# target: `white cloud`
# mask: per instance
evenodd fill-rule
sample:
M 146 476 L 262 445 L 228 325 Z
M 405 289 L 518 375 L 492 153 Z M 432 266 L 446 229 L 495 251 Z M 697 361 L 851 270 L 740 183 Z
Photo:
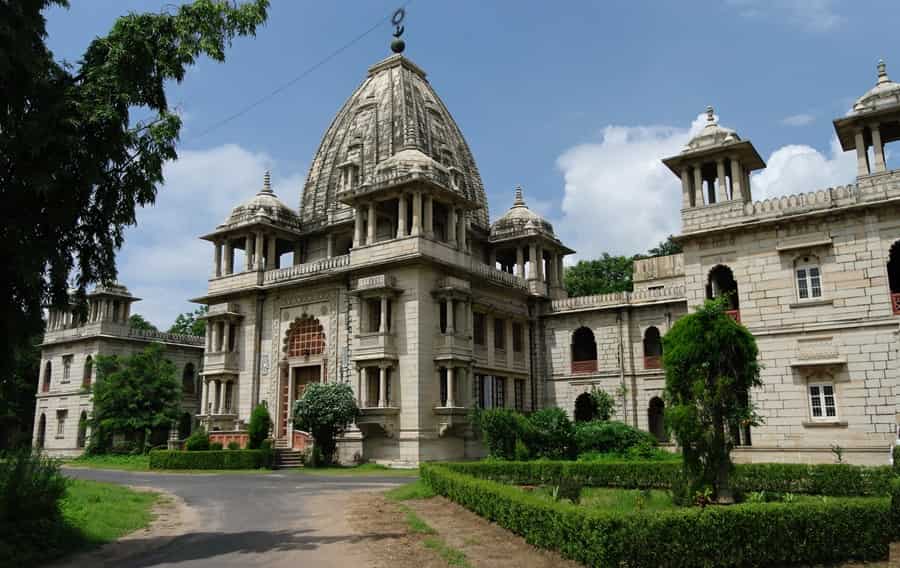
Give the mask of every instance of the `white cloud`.
M 726 0 L 726 4 L 736 8 L 742 17 L 753 18 L 766 18 L 776 20 L 785 20 L 796 26 L 809 31 L 818 32 L 826 32 L 836 29 L 843 23 L 844 19 L 836 10 L 834 0 Z
M 815 121 L 815 116 L 811 114 L 805 113 L 802 113 L 789 116 L 782 119 L 782 124 L 790 126 L 805 126 L 810 124 Z
M 609 126 L 604 128 L 601 142 L 578 145 L 564 152 L 556 161 L 565 179 L 565 192 L 562 202 L 562 216 L 553 223 L 565 243 L 578 251 L 578 258 L 594 258 L 605 252 L 616 254 L 633 254 L 644 251 L 673 234 L 680 233 L 681 188 L 679 179 L 661 163 L 662 158 L 678 154 L 692 134 L 703 124 L 705 117 L 700 115 L 690 129 L 665 126 Z M 774 151 L 767 161 L 768 168 L 750 178 L 754 199 L 805 192 L 851 182 L 855 176 L 855 158 L 853 153 L 843 153 L 835 139 L 827 155 L 805 145 L 788 145 Z
M 165 182 L 159 191 L 155 205 L 137 211 L 138 226 L 127 229 L 125 244 L 118 255 L 119 279 L 135 295 L 144 299 L 132 308 L 162 329 L 168 328 L 178 313 L 195 309 L 187 300 L 205 294 L 209 276 L 213 269 L 213 247 L 209 242 L 198 240 L 198 236 L 210 232 L 227 217 L 233 207 L 251 198 L 262 185 L 263 172 L 268 168 L 273 169 L 273 188 L 280 198 L 291 207 L 298 206 L 303 177 L 294 173 L 281 178 L 270 157 L 262 153 L 253 153 L 233 143 L 200 151 L 181 151 L 179 159 L 166 165 L 164 169 Z

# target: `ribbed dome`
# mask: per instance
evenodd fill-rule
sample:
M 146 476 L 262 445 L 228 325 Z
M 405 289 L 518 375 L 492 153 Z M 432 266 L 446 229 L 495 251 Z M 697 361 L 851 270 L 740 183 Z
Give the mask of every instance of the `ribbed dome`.
M 707 107 L 707 122 L 703 129 L 687 143 L 681 152 L 686 153 L 722 145 L 726 143 L 738 142 L 741 140 L 734 130 L 720 126 L 716 118 L 712 107 Z
M 270 176 L 266 171 L 263 188 L 255 196 L 243 204 L 236 206 L 231 212 L 227 220 L 219 228 L 231 228 L 260 221 L 266 221 L 272 224 L 281 226 L 288 229 L 299 230 L 299 220 L 297 214 L 277 197 L 271 189 Z
M 487 203 L 481 178 L 470 150 L 457 125 L 419 67 L 401 55 L 393 55 L 371 67 L 366 78 L 345 103 L 326 132 L 312 162 L 301 199 L 300 219 L 304 229 L 326 226 L 332 218 L 347 218 L 336 214 L 350 207 L 338 201 L 338 193 L 349 188 L 341 187 L 343 168 L 352 167 L 356 173 L 352 178 L 356 186 L 372 183 L 388 174 L 416 170 L 431 170 L 444 174 L 454 172 L 458 181 L 448 188 L 477 203 L 481 208 L 472 212 L 472 223 L 488 229 Z
M 553 236 L 554 232 L 552 224 L 536 213 L 529 209 L 525 203 L 521 187 L 517 187 L 513 206 L 500 218 L 491 225 L 490 234 L 491 239 L 502 239 L 517 236 L 526 232 L 541 232 Z
M 888 107 L 900 107 L 900 84 L 891 81 L 887 75 L 885 61 L 879 61 L 878 66 L 878 78 L 876 86 L 869 91 L 855 102 L 852 109 L 848 114 L 848 117 L 884 109 Z

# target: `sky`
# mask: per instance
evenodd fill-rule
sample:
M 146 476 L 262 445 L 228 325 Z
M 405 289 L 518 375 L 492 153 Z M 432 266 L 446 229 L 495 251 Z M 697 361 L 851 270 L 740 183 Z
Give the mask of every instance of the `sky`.
M 702 121 L 706 106 L 713 105 L 720 123 L 752 142 L 769 166 L 752 176 L 753 199 L 792 194 L 853 182 L 856 159 L 837 146 L 831 121 L 847 112 L 855 99 L 875 85 L 878 58 L 900 79 L 899 3 L 888 0 L 647 0 L 551 3 L 534 0 L 414 0 L 406 7 L 405 55 L 420 65 L 456 120 L 474 155 L 488 195 L 491 219 L 501 216 L 512 203 L 514 187 L 521 183 L 528 205 L 552 221 L 561 240 L 579 252 L 569 262 L 603 254 L 635 254 L 680 231 L 680 182 L 659 160 L 678 153 Z M 238 38 L 228 50 L 224 64 L 201 59 L 181 83 L 168 86 L 167 95 L 184 119 L 178 160 L 168 164 L 155 206 L 141 209 L 118 256 L 119 280 L 143 300 L 133 308 L 159 327 L 168 329 L 177 314 L 197 307 L 187 300 L 204 295 L 213 266 L 213 246 L 197 238 L 225 220 L 231 208 L 257 193 L 265 170 L 271 168 L 273 189 L 288 204 L 297 207 L 311 157 L 338 109 L 364 78 L 369 66 L 390 54 L 391 28 L 386 20 L 402 0 L 312 1 L 273 0 L 268 21 L 253 38 Z M 75 65 L 91 40 L 106 33 L 117 17 L 129 12 L 172 10 L 172 3 L 155 0 L 70 0 L 71 7 L 48 9 L 48 43 L 57 58 Z M 379 23 L 383 24 L 324 63 L 315 65 Z M 278 93 L 232 120 L 226 120 L 278 89 Z

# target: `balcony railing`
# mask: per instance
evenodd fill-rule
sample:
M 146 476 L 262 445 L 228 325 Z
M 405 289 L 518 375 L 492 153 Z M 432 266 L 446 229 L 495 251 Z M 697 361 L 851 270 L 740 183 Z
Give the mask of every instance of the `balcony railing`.
M 661 356 L 644 356 L 644 369 L 650 370 L 657 369 L 661 369 L 662 365 Z
M 893 314 L 900 315 L 900 293 L 891 293 L 891 301 Z
M 596 360 L 588 360 L 586 361 L 572 361 L 571 368 L 572 374 L 584 374 L 593 373 L 597 371 L 598 366 Z
M 351 257 L 347 254 L 324 259 L 308 263 L 300 264 L 280 269 L 274 269 L 266 271 L 264 275 L 264 284 L 270 284 L 290 280 L 307 275 L 341 268 L 349 266 Z
M 740 310 L 734 309 L 736 310 L 728 310 L 724 313 L 730 317 L 736 321 L 736 322 L 741 323 Z

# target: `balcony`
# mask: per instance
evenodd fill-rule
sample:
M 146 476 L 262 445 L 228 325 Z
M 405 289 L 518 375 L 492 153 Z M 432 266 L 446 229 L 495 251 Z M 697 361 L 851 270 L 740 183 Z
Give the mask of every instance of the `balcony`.
M 382 434 L 388 437 L 392 437 L 396 431 L 399 418 L 398 416 L 400 411 L 399 407 L 389 404 L 384 407 L 377 407 L 377 401 L 368 400 L 361 410 L 356 422 L 358 428 L 367 436 Z
M 221 371 L 226 370 L 238 371 L 240 367 L 240 360 L 239 353 L 235 352 L 228 352 L 222 351 L 220 352 L 206 352 L 204 359 L 204 370 L 207 372 Z
M 649 370 L 657 370 L 662 368 L 662 363 L 661 356 L 644 356 L 643 359 L 644 369 Z
M 587 360 L 585 361 L 572 361 L 571 366 L 571 374 L 589 374 L 597 372 L 598 367 L 597 360 Z
M 900 293 L 891 293 L 891 299 L 892 311 L 894 315 L 900 315 Z
M 472 346 L 470 337 L 468 335 L 456 334 L 447 334 L 443 333 L 437 335 L 434 340 L 435 352 L 435 358 L 440 359 L 461 359 L 470 360 L 472 357 Z
M 292 281 L 327 274 L 331 274 L 343 271 L 350 263 L 350 255 L 347 254 L 291 266 L 284 268 L 267 270 L 264 275 L 263 282 L 267 285 Z
M 434 413 L 438 418 L 438 434 L 440 438 L 450 433 L 454 429 L 459 429 L 468 425 L 470 421 L 469 418 L 469 408 L 453 406 L 455 407 L 438 406 L 433 409 Z
M 353 351 L 353 361 L 367 360 L 396 359 L 397 355 L 396 343 L 394 334 L 389 332 L 365 332 L 355 336 Z

